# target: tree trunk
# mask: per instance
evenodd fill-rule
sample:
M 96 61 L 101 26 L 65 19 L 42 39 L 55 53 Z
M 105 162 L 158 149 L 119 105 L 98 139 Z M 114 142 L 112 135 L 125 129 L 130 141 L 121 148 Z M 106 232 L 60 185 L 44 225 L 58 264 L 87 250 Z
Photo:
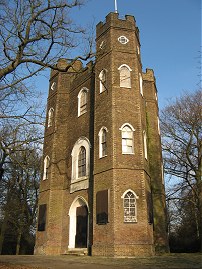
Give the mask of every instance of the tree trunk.
M 1 228 L 0 239 L 0 256 L 2 254 L 4 239 L 5 233 L 7 226 L 7 216 L 5 215 Z
M 17 239 L 16 251 L 16 255 L 19 255 L 20 253 L 20 245 L 22 234 L 21 228 L 18 234 Z
M 202 180 L 200 183 L 199 201 L 199 232 L 200 248 L 200 252 L 202 252 Z
M 4 170 L 3 166 L 4 166 L 7 155 L 5 151 L 6 150 L 2 150 L 3 153 L 1 158 L 0 167 L 0 181 L 2 181 L 4 172 Z
M 198 172 L 196 176 L 197 177 L 197 181 L 198 185 L 197 183 L 198 193 L 198 199 L 199 203 L 198 201 L 199 211 L 199 232 L 200 248 L 200 252 L 202 252 L 202 159 L 201 157 L 199 164 Z M 200 157 L 201 155 L 201 148 L 199 151 Z

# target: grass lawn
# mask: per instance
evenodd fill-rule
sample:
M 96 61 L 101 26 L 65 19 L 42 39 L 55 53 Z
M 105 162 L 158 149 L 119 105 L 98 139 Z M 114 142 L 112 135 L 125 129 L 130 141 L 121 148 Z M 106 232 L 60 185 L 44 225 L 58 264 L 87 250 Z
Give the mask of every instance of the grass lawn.
M 141 257 L 127 258 L 116 258 L 80 256 L 72 256 L 68 255 L 56 256 L 14 256 L 4 255 L 0 256 L 0 269 L 9 269 L 13 268 L 20 269 L 37 269 L 35 268 L 44 269 L 64 269 L 62 268 L 73 269 L 81 268 L 88 269 L 100 268 L 107 269 L 160 269 L 202 269 L 202 254 L 198 253 L 192 254 L 168 254 L 160 256 L 149 257 L 139 258 Z

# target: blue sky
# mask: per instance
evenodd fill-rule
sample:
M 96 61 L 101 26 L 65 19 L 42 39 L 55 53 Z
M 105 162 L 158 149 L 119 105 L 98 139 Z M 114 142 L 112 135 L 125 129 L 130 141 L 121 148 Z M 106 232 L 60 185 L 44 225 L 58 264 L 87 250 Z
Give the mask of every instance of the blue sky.
M 140 31 L 141 52 L 143 69 L 150 68 L 154 69 L 157 85 L 160 109 L 167 103 L 167 99 L 179 96 L 184 90 L 193 91 L 199 88 L 200 74 L 200 63 L 201 29 L 201 0 L 117 0 L 119 17 L 123 17 L 127 14 L 134 16 Z M 85 27 L 85 25 L 90 25 L 94 22 L 95 26 L 100 21 L 104 20 L 106 15 L 110 12 L 114 12 L 114 0 L 87 0 L 87 3 L 79 10 L 75 11 L 77 22 Z M 48 91 L 48 84 L 44 81 L 45 84 Z

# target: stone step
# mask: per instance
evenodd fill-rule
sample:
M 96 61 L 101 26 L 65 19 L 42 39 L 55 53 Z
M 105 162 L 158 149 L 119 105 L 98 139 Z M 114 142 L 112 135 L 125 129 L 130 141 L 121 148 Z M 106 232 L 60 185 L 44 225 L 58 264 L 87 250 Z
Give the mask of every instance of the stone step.
M 67 253 L 67 255 L 72 255 L 81 256 L 89 254 L 88 253 L 87 248 L 75 248 L 73 249 L 69 249 Z

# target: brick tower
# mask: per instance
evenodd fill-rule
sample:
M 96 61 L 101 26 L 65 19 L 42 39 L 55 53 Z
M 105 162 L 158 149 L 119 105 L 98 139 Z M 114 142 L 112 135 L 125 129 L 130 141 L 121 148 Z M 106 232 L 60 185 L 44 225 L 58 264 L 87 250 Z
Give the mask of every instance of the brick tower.
M 118 256 L 152 255 L 155 251 L 168 251 L 168 245 L 166 229 L 165 195 L 162 172 L 162 161 L 160 135 L 158 121 L 158 114 L 157 93 L 153 71 L 148 69 L 143 74 L 142 69 L 140 50 L 139 32 L 133 16 L 127 16 L 123 19 L 119 19 L 117 13 L 111 13 L 106 16 L 106 21 L 98 24 L 96 30 L 96 59 L 94 63 L 90 62 L 84 69 L 79 61 L 72 64 L 72 68 L 67 72 L 59 72 L 55 71 L 51 73 L 44 144 L 44 160 L 42 180 L 40 185 L 38 227 L 35 250 L 35 254 L 65 254 L 74 251 L 82 251 L 91 255 Z M 62 58 L 57 64 L 64 68 L 68 63 Z

